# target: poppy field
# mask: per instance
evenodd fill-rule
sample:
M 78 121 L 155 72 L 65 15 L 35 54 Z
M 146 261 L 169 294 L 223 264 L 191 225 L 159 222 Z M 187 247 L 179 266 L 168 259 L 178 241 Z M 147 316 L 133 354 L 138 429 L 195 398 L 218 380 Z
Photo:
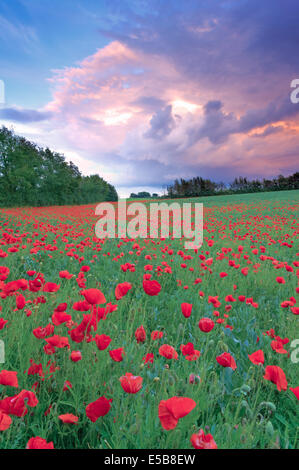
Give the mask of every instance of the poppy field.
M 204 203 L 204 243 L 199 250 L 184 250 L 184 239 L 98 239 L 95 235 L 95 205 L 5 209 L 0 212 L 0 358 L 0 449 L 47 449 L 239 449 L 298 448 L 299 352 L 299 292 L 298 221 L 299 191 L 278 192 L 203 198 L 197 201 Z

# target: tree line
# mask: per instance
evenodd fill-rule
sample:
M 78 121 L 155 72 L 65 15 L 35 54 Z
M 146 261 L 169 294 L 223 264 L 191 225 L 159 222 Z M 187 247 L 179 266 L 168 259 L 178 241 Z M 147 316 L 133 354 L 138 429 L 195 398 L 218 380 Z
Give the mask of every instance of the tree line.
M 249 193 L 254 192 L 288 190 L 299 189 L 299 171 L 287 177 L 281 175 L 273 179 L 255 179 L 250 181 L 245 177 L 241 177 L 235 178 L 233 182 L 226 185 L 226 184 L 222 182 L 218 183 L 214 182 L 209 179 L 205 179 L 201 177 L 195 177 L 188 180 L 182 179 L 176 179 L 173 184 L 167 187 L 167 197 L 171 198 L 182 197 L 189 197 L 206 196 L 220 194 Z
M 152 196 L 149 192 L 143 191 L 136 193 L 131 193 L 130 196 L 131 199 L 142 199 L 159 198 L 159 195 L 157 193 L 153 193 Z
M 76 165 L 66 161 L 64 155 L 53 151 L 48 148 L 41 148 L 23 137 L 18 136 L 12 131 L 3 126 L 0 130 L 0 206 L 4 207 L 21 206 L 34 206 L 84 204 L 106 201 L 115 201 L 119 199 L 114 187 L 98 175 L 83 176 Z

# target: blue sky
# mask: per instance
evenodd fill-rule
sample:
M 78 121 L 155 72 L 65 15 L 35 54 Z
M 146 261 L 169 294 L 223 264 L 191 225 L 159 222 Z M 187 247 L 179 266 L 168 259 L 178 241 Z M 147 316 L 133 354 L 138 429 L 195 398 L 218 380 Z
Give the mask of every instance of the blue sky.
M 106 2 L 90 1 L 78 2 L 74 0 L 12 0 L 0 2 L 0 63 L 1 77 L 6 83 L 6 98 L 9 103 L 27 107 L 40 107 L 51 98 L 51 91 L 47 80 L 50 76 L 53 69 L 58 69 L 74 64 L 107 44 L 109 40 L 101 35 L 98 30 L 99 20 L 105 15 L 106 7 Z
M 298 165 L 299 131 L 299 106 L 290 102 L 290 82 L 299 76 L 299 10 L 296 0 L 274 0 L 261 2 L 257 0 L 188 0 L 184 1 L 132 0 L 11 0 L 0 2 L 0 77 L 6 86 L 6 104 L 0 111 L 0 125 L 13 126 L 16 131 L 44 146 L 63 152 L 67 159 L 74 161 L 85 174 L 98 173 L 116 185 L 121 195 L 143 189 L 161 192 L 161 188 L 179 177 L 201 176 L 228 182 L 236 176 L 271 177 L 296 171 Z

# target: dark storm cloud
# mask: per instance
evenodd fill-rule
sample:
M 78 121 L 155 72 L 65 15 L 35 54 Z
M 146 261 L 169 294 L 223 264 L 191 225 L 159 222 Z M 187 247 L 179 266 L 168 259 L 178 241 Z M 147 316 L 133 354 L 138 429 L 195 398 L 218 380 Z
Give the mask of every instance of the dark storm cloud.
M 131 103 L 133 105 L 137 105 L 150 112 L 154 112 L 157 108 L 161 108 L 165 106 L 166 103 L 163 100 L 153 96 L 144 96 L 140 97 Z
M 172 116 L 172 107 L 173 106 L 169 105 L 164 108 L 157 111 L 152 117 L 150 121 L 150 129 L 143 136 L 156 139 L 161 139 L 169 134 L 175 126 L 175 122 Z
M 190 143 L 193 144 L 197 141 L 206 137 L 214 144 L 220 144 L 226 141 L 226 140 L 230 134 L 237 132 L 238 127 L 239 123 L 233 113 L 225 114 L 222 110 L 222 103 L 219 101 L 209 101 L 204 107 L 204 122 L 198 129 L 194 128 L 189 131 Z
M 260 108 L 247 111 L 239 120 L 234 113 L 224 113 L 222 101 L 209 101 L 204 107 L 204 121 L 202 125 L 197 128 L 195 127 L 189 130 L 190 142 L 191 145 L 197 141 L 206 137 L 210 140 L 210 142 L 216 145 L 224 143 L 230 135 L 240 133 L 248 133 L 254 129 L 266 126 L 273 123 L 294 117 L 299 116 L 299 107 L 292 104 L 289 99 L 285 99 L 280 102 L 272 102 L 264 108 Z M 278 127 L 269 127 L 264 132 L 259 134 L 260 137 L 265 137 L 278 131 Z
M 270 103 L 264 108 L 250 110 L 241 118 L 240 123 L 240 132 L 245 132 L 249 131 L 255 127 L 262 127 L 268 124 L 272 123 L 297 116 L 298 116 L 299 112 L 299 107 L 294 105 L 290 100 L 288 96 L 280 102 L 277 100 Z

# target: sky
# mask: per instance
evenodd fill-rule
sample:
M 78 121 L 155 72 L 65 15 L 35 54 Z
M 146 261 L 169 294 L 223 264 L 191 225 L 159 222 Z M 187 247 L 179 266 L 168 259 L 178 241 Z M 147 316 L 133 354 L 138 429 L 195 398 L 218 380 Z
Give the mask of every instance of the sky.
M 67 160 L 74 162 L 84 174 L 99 174 L 116 187 L 121 197 L 127 197 L 130 193 L 145 190 L 162 194 L 175 178 L 199 176 L 227 183 L 241 175 L 250 178 L 271 178 L 281 174 L 288 175 L 298 170 L 299 155 L 299 104 L 291 103 L 291 81 L 299 77 L 299 9 L 297 0 L 32 0 L 0 0 L 0 78 L 5 84 L 5 103 L 0 104 L 0 123 L 40 145 L 63 153 Z

